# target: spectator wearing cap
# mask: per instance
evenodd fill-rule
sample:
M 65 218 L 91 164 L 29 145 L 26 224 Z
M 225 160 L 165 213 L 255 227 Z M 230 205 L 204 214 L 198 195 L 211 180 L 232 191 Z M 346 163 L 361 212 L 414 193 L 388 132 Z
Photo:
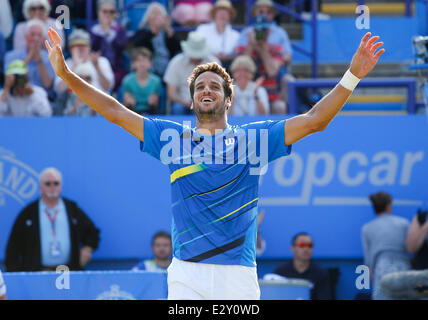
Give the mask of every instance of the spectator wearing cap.
M 187 79 L 191 74 L 196 66 L 206 63 L 213 62 L 221 63 L 218 58 L 211 54 L 204 35 L 194 32 L 190 32 L 188 35 L 187 40 L 181 42 L 181 47 L 183 52 L 175 56 L 170 62 L 164 76 L 164 80 L 167 85 L 167 95 L 171 102 L 171 108 L 172 114 L 190 114 L 192 102 L 188 87 Z
M 172 18 L 181 25 L 193 27 L 201 23 L 205 23 L 210 21 L 210 17 L 209 15 L 210 11 L 213 7 L 213 1 L 209 0 L 177 0 L 175 6 L 171 13 Z
M 210 12 L 211 22 L 197 26 L 196 32 L 203 34 L 209 40 L 210 52 L 219 58 L 224 67 L 228 67 L 231 61 L 240 35 L 239 32 L 232 28 L 231 23 L 236 16 L 236 12 L 229 0 L 218 0 Z
M 153 55 L 153 62 L 151 71 L 158 76 L 163 77 L 170 59 L 180 52 L 181 52 L 180 43 L 171 25 L 171 20 L 164 6 L 157 2 L 153 2 L 148 7 L 140 22 L 139 29 L 133 37 L 133 47 L 144 47 L 150 50 Z
M 255 81 L 253 81 L 256 70 L 256 66 L 250 56 L 242 55 L 235 58 L 230 67 L 233 78 L 235 82 L 234 95 L 232 106 L 229 110 L 229 114 L 242 116 L 247 115 L 267 114 L 269 111 L 269 103 L 267 91 L 261 85 L 264 79 L 262 76 Z
M 285 113 L 287 109 L 287 82 L 293 78 L 289 72 L 288 67 L 291 62 L 292 53 L 291 44 L 288 34 L 284 29 L 277 25 L 274 19 L 276 12 L 275 4 L 270 0 L 257 0 L 251 10 L 252 14 L 255 18 L 256 22 L 253 26 L 249 26 L 242 30 L 237 46 L 236 54 L 246 54 L 252 57 L 260 71 L 256 76 L 264 76 L 265 79 L 262 84 L 268 90 L 271 113 Z
M 111 65 L 114 73 L 115 81 L 114 91 L 116 91 L 119 87 L 123 78 L 127 73 L 123 54 L 127 44 L 128 38 L 127 40 L 126 30 L 115 20 L 117 8 L 116 7 L 116 0 L 98 0 L 97 4 L 98 6 L 98 19 L 99 23 L 94 25 L 90 30 L 92 49 L 95 52 L 107 58 Z
M 295 278 L 309 280 L 313 285 L 310 294 L 311 300 L 328 300 L 332 299 L 329 276 L 328 271 L 322 268 L 312 261 L 313 245 L 312 237 L 307 232 L 300 232 L 293 237 L 291 245 L 291 250 L 293 254 L 293 258 L 292 261 L 284 263 L 275 269 L 274 273 L 289 278 Z
M 43 48 L 47 33 L 46 26 L 41 20 L 35 19 L 26 22 L 26 28 L 25 37 L 27 44 L 26 49 L 18 49 L 7 52 L 5 56 L 5 71 L 13 60 L 22 60 L 27 64 L 29 72 L 28 74 L 30 83 L 42 87 L 46 90 L 51 89 L 55 75 L 49 60 L 48 53 Z
M 0 94 L 0 116 L 16 116 L 20 117 L 35 116 L 45 116 L 47 117 L 52 115 L 52 110 L 48 100 L 46 91 L 42 88 L 38 86 L 30 84 L 28 80 L 28 68 L 23 60 L 15 60 L 9 64 L 6 74 L 5 85 Z
M 87 64 L 91 69 L 94 76 L 91 83 L 97 88 L 107 93 L 114 88 L 114 75 L 110 63 L 107 58 L 101 56 L 97 53 L 91 52 L 91 45 L 89 33 L 81 29 L 74 29 L 70 36 L 68 45 L 71 57 L 66 60 L 67 65 L 74 71 L 76 67 L 82 64 Z M 55 88 L 58 93 L 60 93 L 68 89 L 67 85 L 65 83 L 60 77 L 56 77 L 55 82 Z
M 55 19 L 48 16 L 51 10 L 50 4 L 48 0 L 25 0 L 23 6 L 23 12 L 24 16 L 27 21 L 19 22 L 14 32 L 13 43 L 13 49 L 17 50 L 20 49 L 26 49 L 28 42 L 27 44 L 26 38 L 27 22 L 33 19 L 37 19 L 43 21 L 46 25 L 46 29 L 52 27 L 60 35 L 62 39 L 65 39 L 64 31 L 60 23 L 57 24 Z M 65 41 L 63 41 L 63 50 L 65 46 Z

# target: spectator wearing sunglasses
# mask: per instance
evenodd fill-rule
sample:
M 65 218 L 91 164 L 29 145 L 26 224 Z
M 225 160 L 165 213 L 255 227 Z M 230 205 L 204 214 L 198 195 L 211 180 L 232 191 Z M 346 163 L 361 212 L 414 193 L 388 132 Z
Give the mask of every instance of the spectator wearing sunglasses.
M 289 278 L 296 278 L 308 280 L 314 284 L 310 292 L 311 300 L 328 300 L 332 299 L 328 271 L 319 266 L 312 261 L 313 247 L 313 241 L 310 235 L 305 232 L 300 232 L 293 237 L 292 241 L 291 250 L 294 255 L 292 261 L 287 262 L 275 269 L 274 273 Z
M 60 24 L 56 25 L 56 20 L 48 16 L 52 8 L 51 7 L 48 0 L 25 0 L 23 6 L 23 12 L 24 16 L 27 21 L 25 21 L 18 23 L 14 32 L 13 41 L 13 49 L 16 50 L 27 49 L 27 43 L 25 34 L 27 29 L 26 25 L 29 20 L 37 19 L 43 21 L 46 25 L 46 31 L 51 27 L 56 30 L 63 40 L 65 37 L 64 30 Z M 62 44 L 62 49 L 66 48 L 65 47 L 65 40 Z
M 5 264 L 8 272 L 35 271 L 55 271 L 58 265 L 67 265 L 70 270 L 83 270 L 92 257 L 92 252 L 98 248 L 99 240 L 99 231 L 88 217 L 76 203 L 61 196 L 63 182 L 61 173 L 55 168 L 45 168 L 39 176 L 39 185 L 41 193 L 41 198 L 31 203 L 20 212 L 15 221 L 7 244 Z

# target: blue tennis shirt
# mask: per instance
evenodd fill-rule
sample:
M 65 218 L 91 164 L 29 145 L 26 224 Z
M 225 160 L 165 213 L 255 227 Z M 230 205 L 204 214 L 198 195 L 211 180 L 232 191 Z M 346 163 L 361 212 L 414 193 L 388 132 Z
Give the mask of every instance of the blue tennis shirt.
M 141 142 L 141 150 L 160 160 L 169 166 L 171 177 L 172 207 L 172 234 L 173 254 L 177 259 L 193 262 L 230 265 L 256 266 L 257 213 L 259 176 L 267 169 L 267 163 L 291 153 L 291 146 L 285 146 L 284 135 L 285 120 L 279 121 L 262 121 L 239 126 L 227 126 L 224 130 L 213 135 L 201 135 L 197 129 L 170 121 L 144 118 L 144 142 Z

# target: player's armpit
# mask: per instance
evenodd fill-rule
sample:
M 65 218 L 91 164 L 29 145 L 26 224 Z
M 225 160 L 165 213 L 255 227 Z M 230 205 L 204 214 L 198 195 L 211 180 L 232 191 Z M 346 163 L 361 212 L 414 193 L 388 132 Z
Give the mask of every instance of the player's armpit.
M 314 121 L 311 115 L 308 113 L 306 114 L 302 114 L 291 118 L 286 120 L 284 126 L 284 140 L 286 146 L 291 145 L 305 137 L 313 133 L 320 131 L 318 127 L 316 126 Z

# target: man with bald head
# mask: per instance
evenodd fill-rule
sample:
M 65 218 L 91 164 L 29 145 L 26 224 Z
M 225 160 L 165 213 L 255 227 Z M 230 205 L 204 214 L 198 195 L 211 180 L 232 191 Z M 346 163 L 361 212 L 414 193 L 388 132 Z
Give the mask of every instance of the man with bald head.
M 17 217 L 10 235 L 6 251 L 6 268 L 8 272 L 31 271 L 54 271 L 58 265 L 67 265 L 70 270 L 83 270 L 87 263 L 91 260 L 92 252 L 98 248 L 99 240 L 99 231 L 85 213 L 78 207 L 76 203 L 61 196 L 63 182 L 61 173 L 55 168 L 47 168 L 40 173 L 39 182 L 41 197 L 24 208 Z

